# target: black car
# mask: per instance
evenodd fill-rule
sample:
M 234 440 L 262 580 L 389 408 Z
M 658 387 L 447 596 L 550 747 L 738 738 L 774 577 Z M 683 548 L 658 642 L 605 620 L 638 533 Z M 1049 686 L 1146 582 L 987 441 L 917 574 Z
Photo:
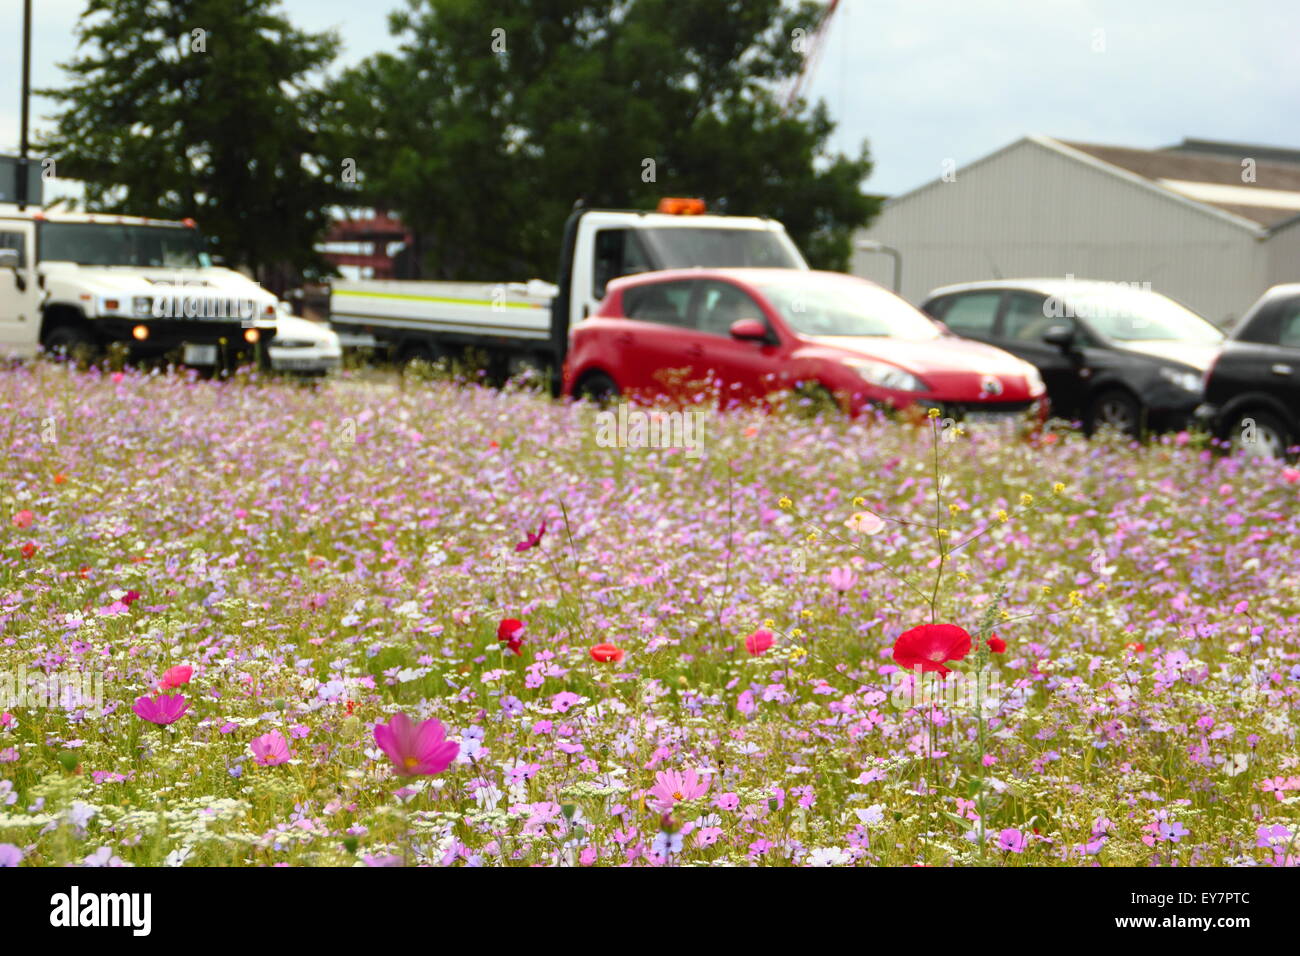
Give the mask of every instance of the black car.
M 921 307 L 956 334 L 995 345 L 1037 366 L 1046 385 L 1054 416 L 1082 422 L 1088 433 L 1107 425 L 1131 436 L 1189 426 L 1202 396 L 1203 376 L 1225 336 L 1210 322 L 1171 299 L 1131 283 L 1046 279 L 982 281 L 944 287 L 933 291 Z
M 1300 440 L 1300 284 L 1277 285 L 1264 294 L 1236 325 L 1206 377 L 1205 404 L 1197 410 L 1197 416 L 1214 435 L 1249 453 L 1280 458 Z

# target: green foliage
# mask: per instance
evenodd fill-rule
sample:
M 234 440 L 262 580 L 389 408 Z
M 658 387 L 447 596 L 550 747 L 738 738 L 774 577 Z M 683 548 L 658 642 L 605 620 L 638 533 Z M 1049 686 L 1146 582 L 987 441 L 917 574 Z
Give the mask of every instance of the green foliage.
M 90 0 L 77 28 L 79 55 L 63 67 L 71 78 L 67 87 L 40 91 L 60 103 L 55 129 L 37 148 L 56 160 L 58 174 L 85 181 L 88 209 L 165 218 L 194 217 L 229 263 L 265 272 L 276 266 L 301 268 L 319 264 L 312 246 L 328 221 L 328 207 L 337 197 L 338 162 L 322 153 L 317 121 L 324 107 L 312 77 L 331 63 L 339 46 L 336 36 L 297 31 L 279 12 L 279 0 Z
M 332 91 L 336 109 L 328 120 L 337 153 L 358 159 L 358 205 L 373 204 L 397 210 L 416 231 L 419 255 L 434 276 L 489 280 L 504 274 L 550 275 L 555 266 L 560 229 L 576 198 L 599 207 L 652 208 L 662 195 L 703 195 L 715 211 L 780 218 L 815 267 L 844 268 L 849 258 L 851 233 L 874 216 L 880 202 L 860 190 L 872 166 L 864 144 L 857 157 L 830 154 L 826 145 L 834 126 L 824 109 L 800 102 L 783 115 L 778 91 L 803 65 L 792 39 L 795 29 L 811 30 L 823 5 L 809 2 L 792 8 L 776 0 L 704 0 L 686 5 L 666 0 L 527 2 L 520 0 L 408 0 L 408 8 L 390 18 L 400 50 L 371 58 L 343 75 Z

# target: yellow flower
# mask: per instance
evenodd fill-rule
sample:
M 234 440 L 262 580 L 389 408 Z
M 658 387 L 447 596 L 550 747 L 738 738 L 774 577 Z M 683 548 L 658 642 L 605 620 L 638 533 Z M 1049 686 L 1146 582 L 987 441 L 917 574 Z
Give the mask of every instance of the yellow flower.
M 1082 606 L 1083 602 L 1082 594 L 1078 590 L 1073 590 L 1068 594 L 1067 606 L 1072 607 L 1077 607 Z
M 1022 493 L 1020 496 L 1020 501 L 1023 506 L 1027 506 L 1032 505 L 1034 499 L 1033 498 L 1032 494 L 1026 493 Z
M 940 410 L 937 408 L 930 408 L 927 413 L 929 419 L 936 419 L 940 417 Z
M 1008 620 L 1012 617 L 1009 611 L 1005 609 L 1000 609 L 1000 615 L 1002 620 Z
M 1052 490 L 1054 494 L 1062 494 L 1066 490 L 1066 486 L 1062 482 L 1057 482 L 1052 485 Z
M 1096 585 L 1097 591 L 1106 591 L 1108 588 L 1108 584 L 1103 581 L 1099 581 Z
M 803 637 L 804 633 L 800 628 L 795 628 L 790 631 L 790 636 L 793 638 Z M 802 657 L 805 652 L 800 648 L 796 648 L 796 657 Z
M 807 651 L 801 647 L 795 647 L 790 650 L 790 655 L 793 660 L 798 661 L 807 656 Z M 791 632 L 792 636 L 800 635 L 801 633 L 797 629 Z
M 814 613 L 811 609 L 803 609 L 800 613 L 804 619 L 808 619 L 813 617 Z
M 960 513 L 961 509 L 960 505 L 955 503 L 951 503 L 948 507 L 950 512 L 950 515 L 955 517 Z
M 857 508 L 861 508 L 865 505 L 866 499 L 860 496 L 854 496 L 852 504 Z
M 1003 509 L 1000 509 L 995 512 L 995 516 L 999 522 L 1005 523 L 1009 517 L 1007 511 Z
M 1051 594 L 1052 590 L 1051 586 L 1047 585 L 1041 585 L 1040 589 L 1043 594 Z
M 774 620 L 770 618 L 764 620 L 764 627 L 769 630 L 775 628 L 776 624 Z
M 791 499 L 783 495 L 778 502 L 779 507 L 784 510 L 788 510 L 792 508 L 793 503 Z
M 948 529 L 939 528 L 937 531 L 937 536 L 941 538 L 946 538 L 949 534 Z
M 806 539 L 810 543 L 816 543 L 818 539 L 818 532 L 814 530 L 815 531 L 810 532 Z

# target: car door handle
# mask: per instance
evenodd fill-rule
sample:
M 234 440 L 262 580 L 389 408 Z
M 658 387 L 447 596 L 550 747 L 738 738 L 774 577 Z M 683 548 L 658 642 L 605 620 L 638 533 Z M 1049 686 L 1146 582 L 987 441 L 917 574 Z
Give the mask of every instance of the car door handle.
M 1293 367 L 1289 365 L 1281 363 L 1271 365 L 1271 370 L 1273 374 L 1281 376 L 1290 375 L 1293 373 Z

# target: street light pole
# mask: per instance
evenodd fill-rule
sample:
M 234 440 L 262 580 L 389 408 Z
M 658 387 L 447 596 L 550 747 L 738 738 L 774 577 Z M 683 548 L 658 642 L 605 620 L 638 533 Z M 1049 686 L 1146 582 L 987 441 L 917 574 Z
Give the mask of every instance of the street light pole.
M 28 138 L 30 87 L 31 10 L 31 0 L 24 0 L 24 8 L 21 97 L 20 146 L 19 159 L 16 171 L 15 197 L 20 211 L 26 208 L 28 197 Z
M 863 239 L 857 241 L 857 248 L 862 251 L 871 252 L 880 252 L 891 256 L 894 262 L 893 291 L 901 295 L 901 253 L 896 249 L 876 240 Z

